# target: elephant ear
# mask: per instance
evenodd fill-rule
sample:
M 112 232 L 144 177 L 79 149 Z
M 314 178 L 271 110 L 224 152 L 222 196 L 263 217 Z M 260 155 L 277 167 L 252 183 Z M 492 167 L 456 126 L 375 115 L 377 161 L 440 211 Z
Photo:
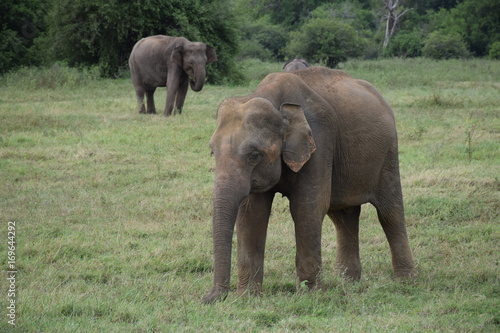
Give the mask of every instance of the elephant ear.
M 289 60 L 283 64 L 283 65 L 282 69 L 286 69 L 285 68 L 289 63 L 293 61 L 293 59 L 291 59 Z
M 308 64 L 308 61 L 302 58 L 300 59 L 303 64 L 307 67 L 310 67 L 311 66 L 309 62 Z
M 280 110 L 284 117 L 286 126 L 285 125 L 284 142 L 282 152 L 283 160 L 292 171 L 298 172 L 309 159 L 316 149 L 314 138 L 313 138 L 311 129 L 305 117 L 302 107 L 299 105 L 285 103 L 281 105 Z
M 179 66 L 182 66 L 183 62 L 183 55 L 184 43 L 181 41 L 179 40 L 175 42 L 171 55 L 171 61 Z
M 207 63 L 210 63 L 215 62 L 218 60 L 216 55 L 215 50 L 212 46 L 206 45 L 206 49 Z

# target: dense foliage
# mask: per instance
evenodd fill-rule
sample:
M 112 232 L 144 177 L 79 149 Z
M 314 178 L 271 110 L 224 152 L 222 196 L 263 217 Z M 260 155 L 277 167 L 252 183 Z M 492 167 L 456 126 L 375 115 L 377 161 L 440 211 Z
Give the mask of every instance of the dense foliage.
M 488 55 L 495 42 L 500 41 L 499 31 L 500 11 L 500 2 L 494 0 L 400 0 L 395 14 L 406 13 L 400 17 L 395 27 L 395 31 L 384 53 L 381 48 L 383 41 L 388 0 L 332 0 L 237 0 L 242 32 L 242 50 L 239 56 L 265 58 L 272 60 L 281 60 L 299 56 L 307 57 L 310 61 L 330 66 L 351 57 L 362 57 L 368 59 L 380 56 L 411 57 L 427 56 L 438 59 L 453 57 L 460 58 L 468 55 L 484 57 Z M 340 36 L 334 32 L 346 24 L 354 29 L 345 29 L 346 39 L 351 45 L 345 46 L 333 41 Z M 263 36 L 269 36 L 269 33 L 280 38 L 273 38 L 272 46 Z M 451 47 L 444 50 L 430 50 L 433 45 L 437 47 Z M 441 36 L 443 41 L 436 44 L 435 36 Z M 320 31 L 310 31 L 315 25 Z M 326 36 L 325 30 L 330 31 L 330 35 Z M 431 34 L 437 30 L 439 34 Z
M 486 56 L 494 42 L 500 41 L 500 1 L 496 0 L 466 0 L 450 10 L 441 10 L 435 15 L 434 26 L 435 29 L 441 29 L 449 34 L 458 34 L 463 38 L 472 54 L 478 56 Z
M 116 1 L 105 2 L 94 0 L 59 0 L 54 2 L 47 19 L 49 30 L 45 38 L 47 45 L 51 45 L 48 54 L 55 60 L 66 60 L 71 65 L 89 65 L 98 64 L 104 75 L 112 75 L 125 66 L 132 47 L 142 37 L 159 34 L 185 37 L 193 41 L 201 41 L 214 46 L 218 55 L 219 61 L 216 66 L 218 70 L 209 69 L 209 78 L 215 82 L 222 82 L 224 72 L 230 71 L 234 66 L 233 57 L 237 50 L 237 39 L 235 17 L 219 12 L 218 8 L 227 4 L 227 0 L 218 0 L 204 1 L 202 6 L 200 0 L 157 0 L 120 2 Z
M 19 0 L 14 2 L 2 0 L 0 4 L 0 74 L 22 66 L 49 65 L 57 61 L 78 67 L 96 66 L 104 76 L 114 76 L 126 69 L 128 56 L 134 43 L 142 37 L 157 34 L 184 36 L 191 40 L 202 41 L 215 47 L 220 61 L 208 67 L 209 80 L 214 83 L 237 82 L 240 77 L 235 59 L 256 58 L 261 60 L 280 61 L 299 56 L 306 57 L 310 62 L 330 66 L 354 57 L 369 59 L 379 57 L 414 57 L 425 56 L 435 58 L 474 56 L 496 58 L 500 41 L 500 1 L 493 0 L 392 0 L 398 7 L 389 13 L 389 0 L 175 0 L 139 0 L 123 1 L 113 0 L 104 2 L 95 0 Z M 387 28 L 390 24 L 391 30 L 389 35 Z
M 242 22 L 242 37 L 240 58 L 254 58 L 264 60 L 274 59 L 282 61 L 284 58 L 281 51 L 286 45 L 288 41 L 288 31 L 281 25 L 270 23 L 270 17 L 265 15 L 256 20 Z
M 119 1 L 77 0 L 54 0 L 50 5 L 45 20 L 47 27 L 45 33 L 37 37 L 36 41 L 43 52 L 44 62 L 63 61 L 72 66 L 88 66 L 97 65 L 104 76 L 114 76 L 126 67 L 128 57 L 134 44 L 142 37 L 159 34 L 182 36 L 194 41 L 201 41 L 215 47 L 218 55 L 218 62 L 208 67 L 209 80 L 220 83 L 226 80 L 226 73 L 234 71 L 235 64 L 233 58 L 237 51 L 239 37 L 235 17 L 230 10 L 220 11 L 220 7 L 227 7 L 229 0 L 139 0 L 123 2 Z M 10 66 L 3 66 L 2 71 L 8 70 Z
M 13 2 L 9 0 L 0 0 L 0 74 L 12 68 L 16 68 L 20 66 L 39 65 L 41 62 L 37 54 L 37 49 L 34 43 L 34 39 L 39 33 L 45 29 L 44 19 L 47 6 L 46 2 L 38 0 L 26 0 Z

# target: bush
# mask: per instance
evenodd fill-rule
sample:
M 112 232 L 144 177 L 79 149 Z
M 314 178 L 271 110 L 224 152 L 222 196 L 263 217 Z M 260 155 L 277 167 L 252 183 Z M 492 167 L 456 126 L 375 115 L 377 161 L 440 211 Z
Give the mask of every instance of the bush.
M 249 58 L 239 62 L 238 64 L 241 69 L 244 77 L 244 81 L 251 86 L 258 83 L 264 79 L 269 73 L 278 72 L 282 72 L 282 63 L 272 62 L 264 62 L 258 59 L 254 58 Z
M 497 41 L 492 44 L 491 45 L 489 51 L 489 56 L 488 54 L 489 59 L 500 59 L 500 41 Z
M 409 58 L 422 56 L 422 49 L 424 45 L 424 38 L 422 33 L 420 29 L 415 29 L 412 31 L 401 31 L 392 38 L 390 42 L 386 51 L 386 55 L 396 57 L 411 57 Z
M 434 59 L 466 58 L 470 55 L 468 51 L 465 43 L 462 39 L 458 33 L 446 33 L 440 30 L 430 33 L 425 41 L 422 50 L 422 54 L 427 57 Z
M 263 61 L 267 61 L 272 60 L 273 56 L 271 51 L 267 49 L 261 44 L 257 41 L 252 39 L 250 40 L 242 40 L 241 44 L 239 56 L 238 58 L 243 59 L 257 59 Z
M 307 59 L 311 62 L 325 63 L 327 67 L 336 67 L 340 62 L 345 61 L 349 58 L 361 56 L 367 43 L 350 25 L 325 18 L 309 19 L 299 31 L 292 32 L 290 42 L 287 47 L 287 51 L 290 57 L 303 57 Z
M 7 86 L 14 86 L 19 87 L 22 89 L 49 89 L 72 88 L 79 88 L 91 84 L 100 78 L 100 76 L 98 67 L 79 69 L 69 67 L 63 63 L 56 63 L 49 67 L 23 67 L 15 71 L 5 74 L 2 78 L 3 83 Z

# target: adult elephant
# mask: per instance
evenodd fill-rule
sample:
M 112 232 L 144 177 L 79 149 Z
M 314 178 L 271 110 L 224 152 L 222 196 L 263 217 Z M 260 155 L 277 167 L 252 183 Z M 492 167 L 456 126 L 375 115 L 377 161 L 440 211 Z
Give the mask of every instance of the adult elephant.
M 167 96 L 164 116 L 171 116 L 174 106 L 181 114 L 189 84 L 194 91 L 200 91 L 203 87 L 206 77 L 206 64 L 217 61 L 217 57 L 214 48 L 201 42 L 192 42 L 183 37 L 173 37 L 160 35 L 143 38 L 136 43 L 129 58 L 129 65 L 133 82 L 135 89 L 140 113 L 156 113 L 154 101 L 154 93 L 157 87 L 167 87 Z M 144 104 L 144 94 L 147 94 L 147 112 Z
M 288 72 L 296 70 L 305 68 L 310 67 L 310 65 L 305 59 L 301 58 L 295 58 L 286 62 L 283 66 L 283 70 L 284 72 Z
M 324 216 L 328 215 L 334 223 L 337 236 L 336 270 L 343 276 L 355 280 L 361 277 L 358 230 L 361 205 L 370 202 L 376 207 L 379 219 L 389 243 L 395 277 L 408 277 L 414 273 L 414 264 L 406 232 L 398 159 L 398 148 L 394 117 L 391 108 L 373 86 L 365 81 L 352 78 L 342 71 L 319 67 L 312 67 L 289 73 L 276 73 L 267 75 L 251 96 L 227 99 L 219 106 L 217 126 L 210 143 L 216 162 L 213 201 L 213 225 L 214 273 L 213 286 L 203 302 L 208 303 L 225 298 L 229 289 L 232 239 L 235 223 L 237 232 L 238 292 L 260 293 L 263 280 L 264 252 L 268 222 L 275 193 L 280 192 L 289 199 L 291 214 L 295 225 L 296 245 L 296 267 L 299 283 L 304 282 L 311 288 L 318 286 L 321 267 L 321 230 Z

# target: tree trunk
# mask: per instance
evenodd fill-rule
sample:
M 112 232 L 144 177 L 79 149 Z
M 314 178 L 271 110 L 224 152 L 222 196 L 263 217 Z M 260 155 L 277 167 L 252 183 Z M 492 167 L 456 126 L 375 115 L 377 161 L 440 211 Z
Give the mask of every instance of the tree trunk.
M 397 25 L 399 22 L 400 18 L 414 8 L 406 9 L 402 13 L 398 13 L 398 8 L 399 0 L 384 0 L 385 9 L 387 10 L 387 14 L 385 15 L 385 19 L 386 23 L 384 40 L 383 45 L 383 53 L 385 54 L 387 46 L 388 46 L 390 38 L 394 35 Z

